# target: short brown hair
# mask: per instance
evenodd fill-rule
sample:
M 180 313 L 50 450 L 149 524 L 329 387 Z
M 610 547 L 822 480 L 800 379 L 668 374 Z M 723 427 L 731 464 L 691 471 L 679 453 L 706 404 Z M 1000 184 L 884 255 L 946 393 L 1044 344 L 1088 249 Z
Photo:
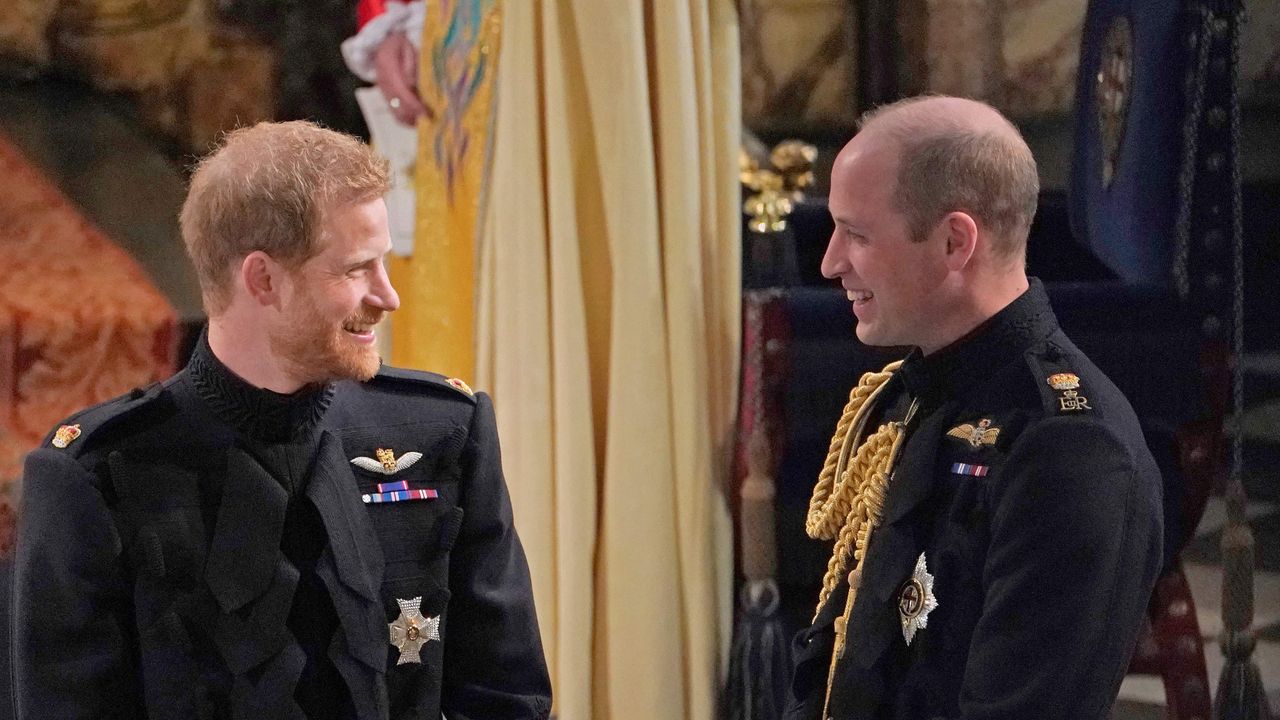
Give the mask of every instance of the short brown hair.
M 263 251 L 286 266 L 294 269 L 321 251 L 321 212 L 332 203 L 361 203 L 383 196 L 390 185 L 387 163 L 359 139 L 304 121 L 259 124 L 229 132 L 215 149 L 196 165 L 180 217 L 181 233 L 198 276 L 208 314 L 220 313 L 230 300 L 232 265 L 253 251 Z
M 1008 260 L 1022 254 L 1038 204 L 1039 178 L 1035 160 L 1016 126 L 1004 119 L 1011 133 L 975 129 L 937 117 L 921 117 L 912 112 L 896 113 L 932 96 L 923 96 L 903 100 L 868 111 L 858 122 L 861 129 L 882 116 L 894 113 L 893 122 L 884 123 L 888 132 L 900 144 L 899 164 L 894 193 L 894 203 L 907 220 L 910 236 L 917 241 L 923 241 L 936 224 L 949 212 L 962 211 L 971 215 L 995 236 L 994 251 Z

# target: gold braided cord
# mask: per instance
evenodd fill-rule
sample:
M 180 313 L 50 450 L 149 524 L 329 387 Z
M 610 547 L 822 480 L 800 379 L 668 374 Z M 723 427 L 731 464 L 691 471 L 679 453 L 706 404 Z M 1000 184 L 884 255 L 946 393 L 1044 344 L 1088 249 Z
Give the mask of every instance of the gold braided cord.
M 844 473 L 851 479 L 843 485 L 845 494 L 853 496 L 848 502 L 850 509 L 839 532 L 825 576 L 815 616 L 837 586 L 849 563 L 851 546 L 854 566 L 860 570 L 871 533 L 882 517 L 886 487 L 892 471 L 892 463 L 905 436 L 901 423 L 889 423 L 882 426 L 860 446 L 854 459 Z M 850 595 L 858 590 L 851 581 Z
M 815 612 L 815 620 L 839 582 L 852 556 L 853 568 L 848 577 L 849 587 L 843 614 L 834 621 L 835 641 L 830 663 L 822 716 L 827 717 L 838 662 L 844 656 L 848 635 L 848 625 L 862 579 L 862 567 L 874 529 L 880 524 L 884 508 L 887 484 L 892 476 L 893 466 L 905 440 L 907 428 L 918 406 L 913 402 L 904 421 L 885 423 L 858 445 L 876 398 L 902 362 L 888 364 L 880 373 L 866 373 L 854 389 L 839 421 L 811 501 L 805 530 L 815 539 L 836 539 Z
M 815 539 L 833 539 L 839 527 L 835 522 L 844 518 L 849 509 L 836 507 L 834 503 L 839 499 L 841 487 L 834 487 L 837 474 L 837 466 L 843 458 L 847 462 L 848 447 L 860 434 L 868 413 L 859 412 L 865 407 L 870 408 L 868 401 L 887 381 L 900 366 L 902 361 L 896 361 L 886 366 L 882 371 L 865 373 L 850 393 L 849 399 L 837 424 L 824 465 L 812 495 L 806 526 L 807 533 Z M 841 477 L 841 486 L 846 478 Z
M 824 577 L 815 617 L 836 587 L 847 566 L 851 546 L 856 567 L 860 567 L 872 529 L 879 521 L 883 510 L 886 487 L 894 460 L 904 435 L 901 422 L 884 424 L 852 452 L 874 404 L 873 400 L 900 365 L 899 361 L 886 366 L 881 372 L 865 374 L 851 393 L 830 445 L 828 455 L 811 500 L 805 531 L 815 539 L 837 539 Z

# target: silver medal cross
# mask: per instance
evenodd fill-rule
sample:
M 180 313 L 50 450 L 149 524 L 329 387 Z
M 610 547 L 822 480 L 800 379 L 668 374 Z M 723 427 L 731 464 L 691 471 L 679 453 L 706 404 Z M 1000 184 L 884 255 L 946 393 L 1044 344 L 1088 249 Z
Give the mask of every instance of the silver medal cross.
M 420 613 L 421 596 L 409 600 L 397 599 L 401 612 L 398 618 L 389 624 L 390 643 L 401 652 L 396 665 L 411 663 L 421 663 L 420 650 L 425 643 L 431 640 L 440 641 L 439 628 L 440 616 L 428 618 Z

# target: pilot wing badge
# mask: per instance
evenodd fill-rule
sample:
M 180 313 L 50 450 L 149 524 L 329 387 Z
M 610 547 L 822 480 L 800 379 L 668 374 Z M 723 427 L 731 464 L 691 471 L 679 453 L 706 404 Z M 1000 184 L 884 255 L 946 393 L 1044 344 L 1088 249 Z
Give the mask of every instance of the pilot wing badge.
M 376 459 L 362 456 L 351 459 L 352 464 L 364 470 L 390 476 L 409 468 L 420 460 L 423 456 L 421 452 L 407 452 L 397 458 L 392 449 L 377 448 L 376 453 Z
M 947 431 L 947 436 L 963 440 L 975 449 L 985 446 L 994 446 L 1000 433 L 1000 427 L 992 427 L 990 419 L 983 418 L 976 426 L 966 422 Z

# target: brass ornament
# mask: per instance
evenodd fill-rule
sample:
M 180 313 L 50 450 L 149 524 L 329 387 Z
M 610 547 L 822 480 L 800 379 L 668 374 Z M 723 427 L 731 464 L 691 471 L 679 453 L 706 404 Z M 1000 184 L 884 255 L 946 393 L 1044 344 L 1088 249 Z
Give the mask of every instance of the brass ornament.
M 764 167 L 744 149 L 739 149 L 740 182 L 754 192 L 744 201 L 743 209 L 750 217 L 748 228 L 756 233 L 770 233 L 785 230 L 788 217 L 797 203 L 804 201 L 803 189 L 814 183 L 813 164 L 817 157 L 815 146 L 796 140 L 786 140 L 774 147 L 769 156 L 769 168 Z
M 784 185 L 791 193 L 794 200 L 798 201 L 803 199 L 802 189 L 812 185 L 814 178 L 812 169 L 818 154 L 815 146 L 798 140 L 786 140 L 775 146 L 770 154 L 770 161 L 785 180 Z

